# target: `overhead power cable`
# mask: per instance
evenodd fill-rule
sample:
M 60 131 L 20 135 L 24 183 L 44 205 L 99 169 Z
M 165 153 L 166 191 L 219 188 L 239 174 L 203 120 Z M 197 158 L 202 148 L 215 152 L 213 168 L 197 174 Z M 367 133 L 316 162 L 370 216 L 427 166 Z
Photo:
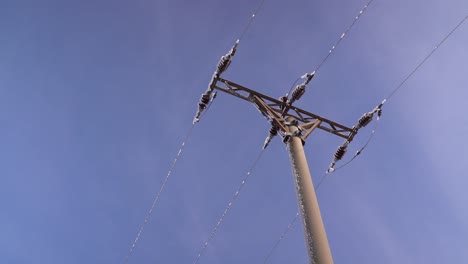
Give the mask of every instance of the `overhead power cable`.
M 196 124 L 194 122 L 189 129 L 183 141 L 182 142 L 178 152 L 173 161 L 163 182 L 160 187 L 159 191 L 157 193 L 149 210 L 146 215 L 144 220 L 130 248 L 128 253 L 125 258 L 123 263 L 128 263 L 129 258 L 133 253 L 137 244 L 141 237 L 143 233 L 145 227 L 149 221 L 154 210 L 157 206 L 160 198 L 164 190 L 167 183 L 171 176 L 175 166 L 181 155 L 189 139 Z M 201 114 L 200 118 L 206 114 L 212 103 L 214 98 L 216 97 L 216 93 L 213 93 L 211 100 L 207 103 L 206 111 Z
M 434 53 L 451 35 L 468 19 L 468 15 L 467 15 L 437 44 L 431 51 L 410 73 L 387 97 L 387 98 L 383 100 L 386 101 L 390 99 L 397 91 L 401 89 L 408 79 L 426 62 Z
M 373 111 L 365 114 L 360 118 L 358 124 L 353 128 L 356 128 L 351 140 L 347 140 L 339 147 L 334 156 L 334 158 L 327 171 L 328 172 L 332 172 L 335 170 L 334 166 L 336 162 L 342 159 L 346 151 L 349 144 L 354 136 L 358 131 L 358 130 L 366 125 L 371 121 L 374 114 L 377 113 L 378 116 L 377 121 L 382 113 L 382 108 L 384 104 L 398 92 L 404 85 L 420 68 L 435 52 L 468 18 L 468 16 L 465 16 L 429 53 L 422 60 L 392 91 L 379 105 L 375 107 Z M 340 167 L 341 168 L 347 165 L 366 148 L 369 143 L 373 138 L 377 126 L 376 126 L 365 145 L 360 149 L 350 161 Z
M 340 44 L 342 41 L 348 34 L 362 15 L 364 14 L 368 7 L 374 0 L 369 0 L 365 6 L 360 10 L 358 15 L 354 18 L 353 22 L 348 27 L 340 36 L 340 37 L 336 42 L 330 49 L 327 54 L 315 69 L 315 70 L 310 73 L 306 73 L 298 79 L 303 79 L 307 78 L 307 79 L 303 84 L 296 86 L 296 90 L 298 89 L 302 89 L 304 90 L 311 79 L 322 66 L 328 59 L 335 50 Z M 294 84 L 288 92 L 286 96 L 292 95 L 291 94 L 294 88 Z
M 328 59 L 330 56 L 345 37 L 350 31 L 359 19 L 364 13 L 368 7 L 374 0 L 370 0 L 360 11 L 358 15 L 355 17 L 353 21 L 347 29 L 342 33 L 340 37 L 337 41 L 331 48 L 327 54 L 324 58 L 315 69 L 314 72 L 317 72 Z
M 400 84 L 379 104 L 380 107 L 387 102 L 390 98 L 394 96 L 397 91 L 401 89 L 406 82 L 434 53 L 468 18 L 468 14 L 438 43 L 424 59 L 420 62 Z M 337 170 L 341 169 L 351 163 L 357 156 L 361 154 L 363 150 L 367 147 L 374 137 L 376 131 L 378 127 L 378 123 L 377 121 L 369 137 L 366 142 L 355 154 L 349 161 L 337 168 L 331 171 L 336 172 Z M 293 220 L 288 224 L 288 228 L 284 232 L 277 241 L 274 246 L 267 255 L 264 260 L 264 263 L 268 263 L 267 262 L 280 243 L 291 229 L 291 227 L 295 222 L 300 214 L 297 213 Z M 316 192 L 329 174 L 327 170 L 321 178 L 315 188 Z
M 239 35 L 238 42 L 243 38 L 245 34 L 248 30 L 251 27 L 252 23 L 258 14 L 261 10 L 266 0 L 262 0 L 259 5 L 255 10 L 248 21 L 248 22 L 242 31 L 243 32 Z
M 198 122 L 201 116 L 207 108 L 207 102 L 211 101 L 215 98 L 215 94 L 214 90 L 217 79 L 220 78 L 221 74 L 225 72 L 230 65 L 237 50 L 238 45 L 252 25 L 253 22 L 263 7 L 266 0 L 262 0 L 258 6 L 254 11 L 232 48 L 226 55 L 222 56 L 212 77 L 208 87 L 204 94 L 202 94 L 193 122 L 194 124 Z M 198 263 L 201 257 L 207 248 L 209 243 L 217 233 L 217 231 L 223 222 L 225 218 L 246 182 L 248 178 L 258 162 L 264 151 L 264 148 L 262 150 L 243 180 L 231 199 L 206 241 L 203 245 L 196 258 L 194 263 Z
M 299 212 L 297 212 L 295 216 L 290 222 L 285 230 L 281 235 L 275 244 L 264 259 L 263 263 L 266 264 L 276 249 L 277 247 L 287 234 L 288 234 L 292 227 L 299 217 Z
M 128 253 L 125 258 L 123 263 L 128 263 L 129 258 L 133 253 L 137 244 L 143 233 L 145 227 L 149 221 L 154 210 L 158 204 L 159 200 L 164 189 L 171 175 L 176 164 L 179 159 L 184 148 L 189 138 L 192 133 L 195 124 L 192 124 L 185 137 L 182 143 L 176 156 L 173 161 L 165 178 L 160 188 L 155 197 L 151 206 L 144 219 L 143 223 L 140 228 L 132 244 Z
M 195 264 L 199 263 L 200 259 L 206 250 L 210 242 L 214 237 L 219 229 L 221 225 L 224 221 L 226 217 L 233 205 L 235 201 L 244 187 L 251 174 L 255 168 L 258 163 L 264 152 L 264 149 L 262 149 L 259 154 L 242 180 L 241 183 L 229 201 L 225 209 L 221 215 L 206 241 L 205 241 L 196 258 L 194 262 L 194 264 Z

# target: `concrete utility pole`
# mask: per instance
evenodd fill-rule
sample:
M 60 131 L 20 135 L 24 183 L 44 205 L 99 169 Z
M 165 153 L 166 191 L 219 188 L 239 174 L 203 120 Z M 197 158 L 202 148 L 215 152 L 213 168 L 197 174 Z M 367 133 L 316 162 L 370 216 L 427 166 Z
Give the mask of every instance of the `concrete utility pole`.
M 315 74 L 306 74 L 306 81 L 302 84 L 297 86 L 289 98 L 285 96 L 278 100 L 242 86 L 231 81 L 221 78 L 220 74 L 224 71 L 229 63 L 236 46 L 228 54 L 222 57 L 217 70 L 214 74 L 206 92 L 202 95 L 194 122 L 197 122 L 202 111 L 206 108 L 208 103 L 215 95 L 215 90 L 227 93 L 252 103 L 271 125 L 268 136 L 263 147 L 266 148 L 273 137 L 279 134 L 287 146 L 290 156 L 299 209 L 301 214 L 310 264 L 332 264 L 333 261 L 314 188 L 304 152 L 303 145 L 308 136 L 317 128 L 343 138 L 348 142 L 352 140 L 357 132 L 356 127 L 350 128 L 294 106 L 292 104 L 304 94 L 306 86 Z M 345 150 L 341 150 L 343 155 Z M 335 158 L 340 157 L 335 154 Z
M 284 96 L 277 100 L 220 77 L 223 72 L 228 68 L 235 53 L 239 40 L 226 55 L 221 57 L 207 89 L 200 99 L 197 112 L 194 118 L 194 123 L 198 122 L 201 115 L 211 101 L 215 98 L 216 90 L 224 92 L 252 103 L 271 125 L 268 136 L 265 141 L 263 148 L 267 147 L 273 137 L 279 134 L 287 145 L 291 162 L 299 209 L 301 214 L 310 264 L 333 264 L 333 261 L 314 188 L 303 148 L 306 138 L 317 128 L 346 139 L 346 143 L 338 149 L 331 167 L 345 154 L 347 145 L 354 137 L 359 127 L 350 128 L 301 109 L 292 105 L 305 93 L 306 86 L 314 76 L 315 72 L 303 76 L 306 80 L 301 84 L 296 86 L 289 97 Z M 360 119 L 360 123 L 367 124 L 373 117 L 369 114 Z
M 333 261 L 321 215 L 320 210 L 309 169 L 306 157 L 304 152 L 302 138 L 293 135 L 287 143 L 287 148 L 290 156 L 291 164 L 298 202 L 298 206 L 300 211 L 303 223 L 305 239 L 307 246 L 309 257 L 311 263 L 333 263 Z M 289 133 L 294 134 L 298 131 L 298 127 L 293 125 L 289 125 Z M 289 123 L 294 123 L 295 119 L 288 119 Z

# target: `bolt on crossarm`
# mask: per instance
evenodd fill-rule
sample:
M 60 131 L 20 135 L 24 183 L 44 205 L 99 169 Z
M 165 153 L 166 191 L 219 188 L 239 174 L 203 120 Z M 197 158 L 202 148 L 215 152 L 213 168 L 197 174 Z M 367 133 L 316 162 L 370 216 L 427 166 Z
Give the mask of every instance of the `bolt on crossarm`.
M 271 126 L 268 137 L 265 141 L 264 148 L 268 145 L 272 138 L 279 135 L 287 146 L 289 153 L 293 173 L 293 177 L 300 211 L 304 228 L 305 239 L 310 263 L 317 264 L 332 264 L 333 261 L 314 188 L 303 147 L 307 138 L 316 128 L 335 135 L 348 141 L 352 139 L 357 132 L 356 128 L 351 128 L 301 109 L 292 105 L 294 100 L 285 100 L 283 97 L 278 100 L 245 87 L 228 80 L 215 76 L 212 81 L 211 85 L 212 89 L 224 92 L 252 103 L 257 109 L 267 120 Z M 309 81 L 314 75 L 307 76 Z

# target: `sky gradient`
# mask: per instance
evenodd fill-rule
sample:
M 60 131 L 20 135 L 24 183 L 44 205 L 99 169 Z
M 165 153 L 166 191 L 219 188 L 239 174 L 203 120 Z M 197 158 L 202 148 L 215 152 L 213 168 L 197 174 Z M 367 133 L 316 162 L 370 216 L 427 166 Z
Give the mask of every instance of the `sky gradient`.
M 0 150 L 1 263 L 122 263 L 165 176 L 191 124 L 200 95 L 204 92 L 220 57 L 231 48 L 259 1 L 203 1 L 161 0 L 45 1 L 4 1 L 0 8 Z M 465 22 L 385 106 L 379 128 L 373 141 L 355 162 L 328 177 L 317 192 L 324 222 L 335 263 L 464 263 L 468 258 L 468 175 L 467 148 L 468 120 L 465 107 L 468 96 L 468 22 Z M 269 125 L 250 103 L 219 93 L 212 106 L 194 130 L 129 263 L 192 263 L 245 174 L 257 156 L 268 133 Z M 363 113 L 371 110 L 387 96 L 458 22 L 468 14 L 468 2 L 464 0 L 385 1 L 375 0 L 309 85 L 306 93 L 296 105 L 322 116 L 352 127 Z M 349 0 L 314 1 L 310 0 L 284 1 L 266 0 L 265 5 L 242 40 L 232 64 L 223 77 L 276 98 L 285 94 L 295 79 L 315 68 L 367 1 Z M 298 210 L 287 153 L 283 143 L 276 137 L 267 149 L 207 250 L 200 263 L 260 263 Z M 313 180 L 317 182 L 326 170 L 341 139 L 317 130 L 304 145 Z M 272 255 L 269 263 L 308 263 L 302 228 L 298 222 Z M 368 127 L 360 132 L 351 146 L 345 162 L 367 139 L 371 131 Z

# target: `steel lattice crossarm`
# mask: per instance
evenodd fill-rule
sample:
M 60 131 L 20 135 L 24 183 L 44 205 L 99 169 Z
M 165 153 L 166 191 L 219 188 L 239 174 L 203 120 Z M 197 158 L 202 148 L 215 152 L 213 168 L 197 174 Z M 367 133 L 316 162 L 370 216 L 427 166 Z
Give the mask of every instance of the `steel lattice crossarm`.
M 318 128 L 343 138 L 347 140 L 351 141 L 357 131 L 356 130 L 309 112 L 294 106 L 288 106 L 285 101 L 278 100 L 245 87 L 228 80 L 221 78 L 215 78 L 211 84 L 212 88 L 224 92 L 253 103 L 254 105 L 278 131 L 282 135 L 283 140 L 287 140 L 288 136 L 286 127 L 288 124 L 286 118 L 291 117 L 298 121 L 298 127 L 306 132 L 301 136 L 302 140 L 306 139 L 313 129 Z M 287 112 L 283 110 L 287 107 Z

